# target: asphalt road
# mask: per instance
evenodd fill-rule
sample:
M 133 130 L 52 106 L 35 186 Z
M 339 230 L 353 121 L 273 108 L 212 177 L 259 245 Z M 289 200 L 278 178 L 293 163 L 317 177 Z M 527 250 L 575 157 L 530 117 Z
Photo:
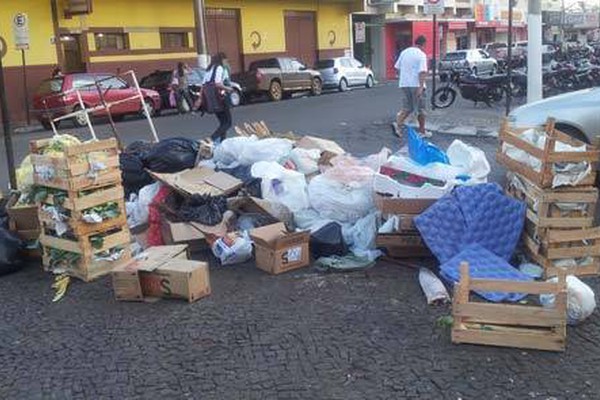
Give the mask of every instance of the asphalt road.
M 335 140 L 348 151 L 359 156 L 376 152 L 384 146 L 397 151 L 400 145 L 396 137 L 392 135 L 391 123 L 394 119 L 398 108 L 398 92 L 394 84 L 384 84 L 371 89 L 354 89 L 348 92 L 328 92 L 318 97 L 298 96 L 292 99 L 274 103 L 265 101 L 244 105 L 233 110 L 234 125 L 246 122 L 265 121 L 273 131 L 282 132 L 292 131 L 298 134 L 310 134 Z M 207 137 L 217 128 L 216 118 L 211 115 L 179 115 L 170 113 L 153 119 L 160 138 L 180 136 L 196 139 Z M 459 100 L 453 107 L 443 111 L 437 111 L 432 115 L 439 126 L 444 120 L 449 128 L 459 124 L 478 125 L 494 125 L 502 111 L 500 107 L 493 109 L 475 107 L 470 103 Z M 116 124 L 118 132 L 126 144 L 138 140 L 151 140 L 150 128 L 146 120 L 135 117 L 129 117 L 124 121 Z M 467 137 L 448 135 L 437 135 L 431 140 L 445 147 L 455 138 L 460 138 L 485 150 L 492 160 L 496 142 L 494 138 Z M 21 160 L 27 155 L 29 140 L 50 137 L 52 132 L 39 129 L 32 132 L 23 132 L 14 134 L 15 159 Z M 61 128 L 61 133 L 75 134 L 84 140 L 91 137 L 88 129 L 73 129 L 68 121 Z M 99 137 L 107 137 L 111 135 L 111 129 L 108 123 L 100 121 L 93 125 Z M 0 163 L 0 187 L 5 190 L 8 186 L 8 172 L 4 165 Z M 0 145 L 1 162 L 5 164 L 3 141 Z

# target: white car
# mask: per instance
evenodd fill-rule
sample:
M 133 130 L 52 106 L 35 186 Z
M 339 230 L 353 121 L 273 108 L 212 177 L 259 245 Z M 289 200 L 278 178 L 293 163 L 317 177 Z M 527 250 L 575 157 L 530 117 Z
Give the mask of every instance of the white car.
M 452 52 L 448 52 L 439 64 L 439 70 L 440 72 L 452 70 L 460 72 L 465 72 L 474 75 L 486 74 L 495 75 L 498 69 L 498 65 L 497 61 L 484 51 L 480 49 L 472 49 L 468 50 L 460 50 Z
M 346 57 L 321 60 L 317 62 L 315 67 L 321 74 L 323 81 L 323 87 L 331 88 L 336 87 L 341 91 L 345 91 L 352 86 L 365 86 L 367 89 L 373 87 L 375 82 L 374 79 L 373 71 L 354 58 Z

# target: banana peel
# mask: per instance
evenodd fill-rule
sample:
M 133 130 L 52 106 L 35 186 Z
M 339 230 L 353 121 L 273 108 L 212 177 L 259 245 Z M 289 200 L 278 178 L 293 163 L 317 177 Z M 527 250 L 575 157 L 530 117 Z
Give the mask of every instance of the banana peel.
M 52 302 L 57 302 L 61 300 L 64 296 L 70 283 L 70 276 L 65 274 L 61 274 L 56 276 L 53 285 L 52 283 L 52 288 L 56 290 L 55 295 Z

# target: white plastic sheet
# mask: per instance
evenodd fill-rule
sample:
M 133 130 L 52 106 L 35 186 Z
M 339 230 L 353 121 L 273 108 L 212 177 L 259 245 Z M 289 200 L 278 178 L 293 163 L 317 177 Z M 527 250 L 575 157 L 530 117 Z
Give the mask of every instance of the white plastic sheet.
M 372 188 L 371 184 L 365 183 L 344 184 L 339 181 L 331 179 L 327 176 L 323 175 L 319 175 L 312 179 L 308 187 L 308 193 L 311 207 L 319 213 L 322 218 L 326 218 L 343 223 L 347 222 L 354 223 L 369 213 L 374 208 Z
M 454 140 L 447 150 L 447 153 L 451 166 L 462 169 L 464 175 L 469 175 L 473 181 L 469 183 L 486 183 L 488 175 L 491 171 L 490 165 L 483 150 L 473 146 L 471 146 L 459 140 Z
M 251 176 L 262 179 L 261 187 L 262 193 L 264 199 L 281 203 L 290 209 L 290 211 L 295 212 L 309 207 L 306 179 L 302 173 L 286 169 L 277 163 L 261 161 L 254 164 L 251 169 Z

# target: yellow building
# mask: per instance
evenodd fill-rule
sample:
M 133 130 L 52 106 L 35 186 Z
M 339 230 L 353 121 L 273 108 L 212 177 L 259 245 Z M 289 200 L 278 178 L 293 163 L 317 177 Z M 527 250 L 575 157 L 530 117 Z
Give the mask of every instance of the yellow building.
M 30 47 L 26 51 L 27 75 L 30 97 L 41 80 L 50 76 L 54 67 L 58 65 L 66 72 L 94 71 L 113 72 L 135 70 L 139 77 L 157 69 L 173 69 L 178 61 L 197 63 L 195 0 L 2 0 L 0 11 L 0 42 L 6 54 L 3 60 L 9 95 L 9 103 L 13 120 L 22 120 L 24 116 L 23 85 L 21 67 L 21 52 L 15 49 L 12 27 L 13 18 L 18 12 L 26 13 L 29 21 Z M 298 57 L 311 66 L 319 58 L 342 55 L 351 49 L 350 26 L 350 15 L 355 5 L 362 2 L 353 0 L 205 0 L 206 39 L 209 53 L 220 51 L 226 52 L 235 73 L 243 70 L 254 60 L 266 57 L 285 55 Z

